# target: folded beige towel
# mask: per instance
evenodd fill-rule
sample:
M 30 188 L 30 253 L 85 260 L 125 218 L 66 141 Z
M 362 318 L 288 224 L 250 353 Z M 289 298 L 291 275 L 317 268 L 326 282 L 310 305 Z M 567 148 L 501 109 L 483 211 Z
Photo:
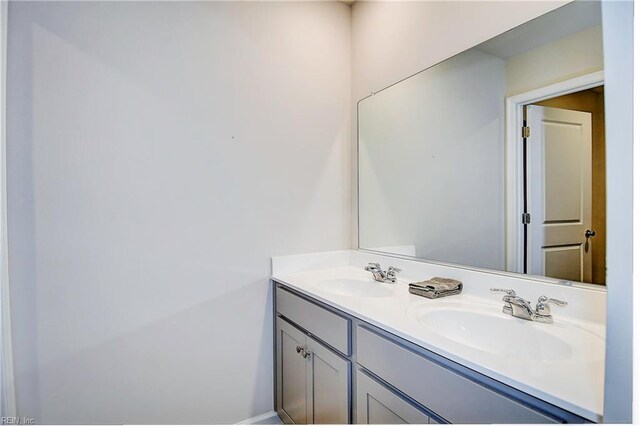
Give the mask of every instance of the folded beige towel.
M 454 279 L 439 277 L 434 277 L 428 280 L 420 282 L 410 283 L 410 286 L 421 287 L 430 287 L 437 291 L 448 291 L 456 289 L 462 286 L 462 282 Z
M 437 298 L 461 293 L 463 285 L 460 281 L 454 279 L 439 277 L 434 277 L 428 280 L 409 284 L 409 292 L 418 295 L 430 298 Z

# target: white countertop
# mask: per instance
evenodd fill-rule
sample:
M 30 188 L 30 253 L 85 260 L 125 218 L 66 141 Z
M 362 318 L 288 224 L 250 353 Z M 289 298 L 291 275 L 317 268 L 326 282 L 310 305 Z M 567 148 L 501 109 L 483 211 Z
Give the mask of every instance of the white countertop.
M 508 348 L 503 352 L 491 352 L 448 338 L 419 320 L 420 312 L 454 307 L 461 312 L 481 311 L 490 315 L 503 316 L 501 295 L 489 292 L 487 286 L 491 285 L 516 289 L 520 296 L 522 283 L 507 280 L 511 277 L 475 276 L 466 271 L 457 275 L 444 267 L 406 260 L 392 259 L 351 251 L 327 253 L 319 260 L 311 255 L 274 258 L 273 279 L 318 300 L 476 371 L 594 422 L 601 422 L 603 413 L 605 329 L 602 312 L 596 315 L 588 315 L 592 310 L 575 308 L 562 312 L 554 305 L 554 324 L 544 324 L 512 318 L 521 333 L 495 332 L 496 346 Z M 335 279 L 371 279 L 371 274 L 363 270 L 364 259 L 402 267 L 411 275 L 403 279 L 401 273 L 397 284 L 373 284 L 388 289 L 384 297 L 367 297 L 341 294 L 323 289 L 322 282 Z M 462 280 L 465 286 L 462 294 L 438 299 L 428 299 L 408 293 L 408 281 L 414 281 L 419 273 L 424 280 L 438 274 Z M 538 294 L 542 291 L 550 297 L 558 297 L 557 293 L 571 305 L 590 303 L 602 311 L 605 298 L 597 292 L 573 288 L 569 289 L 542 283 L 528 283 L 534 290 L 529 294 Z M 536 356 L 536 336 L 540 332 L 557 334 L 565 351 L 560 357 Z M 508 344 L 530 345 L 532 357 L 511 353 Z M 571 334 L 576 328 L 582 331 Z

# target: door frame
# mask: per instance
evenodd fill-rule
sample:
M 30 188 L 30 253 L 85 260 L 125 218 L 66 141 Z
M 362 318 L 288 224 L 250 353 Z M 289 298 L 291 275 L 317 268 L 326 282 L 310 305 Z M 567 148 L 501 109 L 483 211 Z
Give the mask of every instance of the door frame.
M 522 213 L 524 213 L 524 201 L 520 194 L 520 190 L 524 185 L 525 177 L 521 165 L 524 153 L 524 146 L 522 139 L 523 107 L 532 103 L 604 85 L 604 71 L 601 70 L 522 93 L 507 97 L 505 108 L 505 202 L 505 218 L 506 222 L 505 243 L 506 269 L 511 272 L 524 273 L 525 253 L 524 249 L 525 233 L 522 224 Z

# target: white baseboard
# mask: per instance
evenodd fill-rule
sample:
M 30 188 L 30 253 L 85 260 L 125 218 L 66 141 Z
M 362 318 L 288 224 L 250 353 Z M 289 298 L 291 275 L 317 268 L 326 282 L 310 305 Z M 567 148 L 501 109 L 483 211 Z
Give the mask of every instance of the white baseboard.
M 239 425 L 262 424 L 280 424 L 282 423 L 276 411 L 272 411 L 247 419 L 235 424 Z

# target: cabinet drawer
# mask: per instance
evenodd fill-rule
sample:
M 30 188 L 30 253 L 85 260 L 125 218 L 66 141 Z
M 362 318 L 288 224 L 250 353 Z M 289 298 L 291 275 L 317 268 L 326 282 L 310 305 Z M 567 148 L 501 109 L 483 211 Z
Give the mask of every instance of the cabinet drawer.
M 556 423 L 556 420 L 475 382 L 383 337 L 365 328 L 357 327 L 356 347 L 358 363 L 430 410 L 452 423 Z
M 350 355 L 349 336 L 350 320 L 333 313 L 294 294 L 278 286 L 276 289 L 276 306 L 277 312 L 290 320 L 347 356 Z

